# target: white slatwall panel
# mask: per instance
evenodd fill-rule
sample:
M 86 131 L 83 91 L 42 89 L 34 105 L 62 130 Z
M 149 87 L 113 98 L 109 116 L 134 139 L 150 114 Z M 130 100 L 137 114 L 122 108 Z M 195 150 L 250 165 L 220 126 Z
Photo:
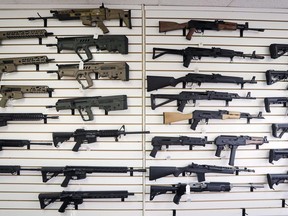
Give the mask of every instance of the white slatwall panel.
M 31 150 L 21 149 L 8 149 L 0 152 L 0 165 L 18 165 L 30 167 L 75 165 L 90 166 L 115 166 L 148 167 L 153 165 L 166 166 L 185 166 L 192 162 L 203 164 L 228 166 L 229 151 L 222 152 L 221 158 L 214 157 L 216 146 L 196 147 L 190 152 L 187 147 L 178 146 L 159 151 L 156 158 L 149 157 L 152 148 L 150 142 L 153 136 L 174 136 L 183 135 L 201 137 L 206 136 L 211 140 L 222 134 L 235 135 L 266 136 L 270 142 L 261 146 L 259 150 L 255 150 L 254 146 L 241 147 L 237 152 L 235 164 L 255 169 L 256 173 L 241 173 L 237 176 L 216 174 L 207 174 L 207 181 L 228 181 L 232 183 L 264 183 L 265 187 L 252 193 L 247 189 L 235 188 L 229 193 L 201 193 L 183 197 L 179 206 L 172 202 L 173 195 L 164 195 L 155 197 L 154 201 L 149 201 L 150 185 L 174 184 L 180 182 L 186 183 L 197 180 L 194 173 L 191 177 L 168 177 L 152 182 L 148 180 L 148 173 L 144 175 L 137 173 L 132 177 L 124 174 L 107 175 L 103 174 L 93 174 L 80 181 L 71 181 L 68 190 L 128 190 L 136 194 L 123 203 L 118 200 L 90 200 L 79 206 L 79 211 L 67 210 L 67 215 L 91 216 L 96 214 L 107 216 L 117 215 L 122 216 L 161 216 L 172 215 L 172 210 L 177 209 L 177 216 L 199 215 L 208 216 L 241 216 L 245 207 L 248 216 L 277 216 L 288 215 L 288 208 L 281 208 L 281 199 L 288 199 L 287 185 L 283 184 L 275 187 L 275 191 L 270 190 L 266 183 L 266 173 L 285 173 L 287 169 L 287 161 L 282 159 L 272 165 L 268 163 L 268 153 L 270 148 L 287 148 L 288 135 L 280 139 L 272 137 L 270 129 L 272 123 L 287 123 L 286 108 L 273 105 L 271 113 L 265 113 L 263 98 L 270 96 L 287 96 L 287 82 L 280 82 L 271 86 L 266 85 L 264 72 L 269 69 L 280 70 L 287 70 L 287 56 L 274 60 L 270 59 L 268 47 L 271 43 L 287 43 L 288 18 L 286 10 L 252 10 L 217 8 L 197 8 L 142 6 L 131 6 L 123 9 L 132 9 L 133 29 L 118 26 L 118 21 L 110 21 L 106 22 L 111 34 L 125 34 L 129 39 L 129 55 L 123 55 L 97 51 L 92 47 L 93 60 L 101 62 L 126 61 L 130 67 L 130 81 L 96 80 L 92 89 L 82 90 L 74 79 L 57 80 L 56 74 L 47 74 L 46 70 L 57 70 L 56 64 L 79 63 L 79 58 L 72 52 L 67 51 L 57 54 L 55 47 L 46 47 L 45 44 L 57 42 L 53 36 L 42 40 L 44 45 L 38 45 L 38 39 L 3 40 L 0 49 L 0 58 L 36 55 L 45 55 L 56 60 L 48 64 L 40 65 L 40 71 L 36 71 L 34 66 L 21 66 L 16 73 L 4 74 L 1 85 L 47 85 L 55 90 L 52 99 L 44 95 L 27 95 L 25 99 L 10 101 L 7 107 L 0 112 L 41 112 L 61 117 L 57 120 L 49 120 L 47 125 L 37 122 L 15 122 L 6 127 L 0 128 L 0 137 L 8 139 L 28 139 L 35 141 L 51 142 L 51 133 L 58 131 L 73 131 L 78 128 L 93 129 L 116 129 L 125 123 L 127 131 L 142 130 L 150 130 L 152 134 L 124 136 L 117 143 L 110 139 L 100 139 L 96 144 L 84 145 L 78 153 L 71 152 L 73 141 L 66 142 L 58 148 L 47 146 L 33 146 Z M 236 85 L 202 84 L 201 87 L 192 86 L 192 90 L 209 90 L 233 92 L 243 96 L 250 91 L 255 100 L 233 100 L 227 108 L 223 102 L 215 101 L 198 101 L 195 108 L 190 103 L 183 112 L 188 113 L 196 109 L 225 109 L 255 114 L 262 110 L 265 120 L 252 119 L 250 125 L 244 120 L 211 120 L 208 125 L 199 124 L 196 131 L 191 131 L 185 121 L 169 125 L 162 125 L 162 112 L 167 111 L 176 111 L 176 103 L 168 104 L 155 110 L 151 110 L 149 93 L 143 90 L 147 82 L 142 78 L 147 75 L 171 76 L 179 77 L 193 71 L 204 74 L 219 73 L 229 76 L 243 76 L 246 80 L 256 76 L 257 84 L 245 84 L 244 89 Z M 61 215 L 57 210 L 59 202 L 49 206 L 46 210 L 40 210 L 37 196 L 41 192 L 63 191 L 59 184 L 63 180 L 60 176 L 47 183 L 42 183 L 39 173 L 23 172 L 21 176 L 0 175 L 0 215 L 16 216 Z M 83 122 L 76 110 L 75 116 L 71 116 L 69 111 L 58 112 L 54 109 L 46 109 L 45 106 L 54 104 L 58 99 L 79 96 L 115 95 L 120 93 L 128 95 L 129 109 L 124 111 L 114 111 L 105 117 L 103 110 L 93 109 L 95 120 L 91 122 Z M 165 33 L 158 33 L 158 21 L 163 20 L 185 22 L 192 18 L 209 20 L 222 19 L 242 23 L 248 20 L 251 27 L 267 29 L 264 33 L 244 31 L 244 38 L 239 38 L 239 32 L 220 31 L 222 32 L 207 31 L 204 35 L 195 34 L 190 42 L 182 36 L 182 30 Z M 182 49 L 188 46 L 197 46 L 209 48 L 213 46 L 250 53 L 255 50 L 259 54 L 267 56 L 264 60 L 255 60 L 236 58 L 231 62 L 227 59 L 215 58 L 204 58 L 200 61 L 192 61 L 189 68 L 183 68 L 181 56 L 166 55 L 152 61 L 152 48 L 157 47 Z M 42 5 L 40 9 L 35 6 L 14 9 L 9 6 L 2 7 L 0 15 L 0 31 L 9 30 L 42 28 L 43 21 L 28 21 L 25 17 L 36 16 L 38 11 L 42 16 L 49 16 L 49 9 L 69 8 L 69 5 L 61 5 L 57 8 Z M 56 37 L 89 34 L 97 35 L 103 33 L 97 28 L 83 27 L 80 21 L 61 22 L 57 20 L 48 20 L 47 32 L 53 32 Z M 165 88 L 151 94 L 176 94 L 183 90 L 180 85 L 175 88 Z M 123 8 L 123 6 L 111 5 L 109 8 Z M 81 5 L 82 9 L 90 6 Z

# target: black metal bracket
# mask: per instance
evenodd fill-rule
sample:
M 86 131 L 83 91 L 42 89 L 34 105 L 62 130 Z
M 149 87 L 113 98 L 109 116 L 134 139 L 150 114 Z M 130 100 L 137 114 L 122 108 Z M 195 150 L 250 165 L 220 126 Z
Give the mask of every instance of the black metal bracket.
M 246 209 L 244 208 L 242 208 L 242 216 L 247 216 L 249 214 L 246 213 Z
M 285 199 L 281 199 L 282 203 L 282 208 L 286 208 L 284 207 L 288 206 L 288 204 L 287 204 Z
M 172 212 L 172 216 L 176 216 L 176 212 L 177 213 L 175 208 L 174 210 L 173 208 Z

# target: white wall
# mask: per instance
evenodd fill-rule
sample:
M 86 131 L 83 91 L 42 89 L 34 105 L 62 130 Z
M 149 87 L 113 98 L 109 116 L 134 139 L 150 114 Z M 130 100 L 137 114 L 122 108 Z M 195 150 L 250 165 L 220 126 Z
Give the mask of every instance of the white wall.
M 287 10 L 217 8 L 130 6 L 121 7 L 111 5 L 110 8 L 132 9 L 133 30 L 118 26 L 118 21 L 105 21 L 112 34 L 126 34 L 129 39 L 129 54 L 125 55 L 96 52 L 96 48 L 91 48 L 95 61 L 111 62 L 116 61 L 126 61 L 130 66 L 130 82 L 104 80 L 96 80 L 92 89 L 83 91 L 74 79 L 57 80 L 56 74 L 47 74 L 45 70 L 56 70 L 56 64 L 73 63 L 80 62 L 75 53 L 67 51 L 57 54 L 55 49 L 44 45 L 57 42 L 53 36 L 43 40 L 43 45 L 38 45 L 38 39 L 4 40 L 0 49 L 0 58 L 36 55 L 46 55 L 50 58 L 56 58 L 55 62 L 40 66 L 40 71 L 36 72 L 33 66 L 18 67 L 19 72 L 4 75 L 0 85 L 46 85 L 56 89 L 52 99 L 42 95 L 28 95 L 25 99 L 12 101 L 8 107 L 0 112 L 41 112 L 53 115 L 60 115 L 60 120 L 48 120 L 47 126 L 39 122 L 12 123 L 7 127 L 0 128 L 1 137 L 9 139 L 29 139 L 33 141 L 51 142 L 51 132 L 59 132 L 72 131 L 78 128 L 93 129 L 116 129 L 125 123 L 127 131 L 142 130 L 151 130 L 151 135 L 134 135 L 123 137 L 117 144 L 112 139 L 101 139 L 96 143 L 83 148 L 77 154 L 71 151 L 71 141 L 64 144 L 59 148 L 33 146 L 30 151 L 23 149 L 11 149 L 2 151 L 0 157 L 0 165 L 19 165 L 27 167 L 76 165 L 91 166 L 130 166 L 140 168 L 152 165 L 175 166 L 185 166 L 192 162 L 203 164 L 227 166 L 229 151 L 224 152 L 221 159 L 215 157 L 215 146 L 210 145 L 189 151 L 187 147 L 176 147 L 158 153 L 155 159 L 149 156 L 151 149 L 150 139 L 154 136 L 176 136 L 183 135 L 200 137 L 207 136 L 210 141 L 220 135 L 234 135 L 267 136 L 270 142 L 261 146 L 259 150 L 255 150 L 254 146 L 241 147 L 237 152 L 235 165 L 255 169 L 256 173 L 242 173 L 238 176 L 228 175 L 207 174 L 207 181 L 228 181 L 232 183 L 263 183 L 266 187 L 252 193 L 247 189 L 233 188 L 230 193 L 200 193 L 191 195 L 192 202 L 184 202 L 188 199 L 184 196 L 179 206 L 172 202 L 173 195 L 157 196 L 153 201 L 149 201 L 149 191 L 150 185 L 196 182 L 195 174 L 190 177 L 168 177 L 152 182 L 140 174 L 130 177 L 124 174 L 107 175 L 103 174 L 93 174 L 80 181 L 72 181 L 66 190 L 128 190 L 135 193 L 134 197 L 129 197 L 124 203 L 117 200 L 90 200 L 79 206 L 79 211 L 67 211 L 66 215 L 116 215 L 135 216 L 142 215 L 153 216 L 172 215 L 172 210 L 177 208 L 177 215 L 225 216 L 241 215 L 244 207 L 249 216 L 287 215 L 287 208 L 281 208 L 281 199 L 288 199 L 287 185 L 283 184 L 275 187 L 275 191 L 269 189 L 266 183 L 266 173 L 285 173 L 287 161 L 282 159 L 273 165 L 268 163 L 268 153 L 270 148 L 287 148 L 287 134 L 281 139 L 272 137 L 270 129 L 271 123 L 287 123 L 286 108 L 275 106 L 271 107 L 272 113 L 266 113 L 264 109 L 263 98 L 270 96 L 287 96 L 287 82 L 281 82 L 267 87 L 265 81 L 265 71 L 269 69 L 287 70 L 287 56 L 274 60 L 269 57 L 269 44 L 274 43 L 287 43 Z M 176 105 L 172 103 L 153 111 L 150 107 L 150 94 L 144 89 L 146 85 L 144 78 L 148 75 L 155 75 L 181 77 L 189 72 L 210 73 L 219 73 L 223 75 L 240 76 L 249 79 L 256 75 L 257 85 L 248 84 L 242 89 L 237 85 L 203 84 L 199 87 L 194 85 L 192 90 L 212 90 L 233 92 L 243 96 L 249 91 L 256 100 L 235 100 L 226 108 L 224 102 L 206 101 L 197 102 L 197 109 L 210 110 L 225 109 L 255 114 L 262 110 L 265 120 L 252 119 L 250 125 L 244 120 L 211 120 L 208 125 L 199 125 L 196 131 L 191 131 L 185 121 L 170 125 L 163 125 L 162 112 L 167 111 L 176 111 Z M 37 197 L 40 192 L 56 192 L 64 190 L 59 184 L 63 178 L 59 177 L 46 184 L 42 183 L 40 173 L 23 172 L 21 176 L 0 175 L 0 214 L 12 216 L 41 215 L 61 215 L 56 211 L 60 203 L 51 204 L 46 210 L 40 210 Z M 57 112 L 53 109 L 46 109 L 45 106 L 54 104 L 58 99 L 76 96 L 116 95 L 114 94 L 128 94 L 129 110 L 112 112 L 107 116 L 97 108 L 93 109 L 95 121 L 83 123 L 77 112 L 75 116 L 71 116 L 69 111 Z M 158 20 L 185 22 L 192 18 L 213 20 L 220 19 L 241 23 L 248 21 L 251 27 L 267 29 L 262 33 L 245 30 L 243 39 L 239 37 L 239 32 L 217 31 L 207 31 L 204 35 L 196 34 L 190 42 L 182 36 L 182 31 L 175 31 L 164 34 L 158 32 Z M 183 68 L 181 56 L 166 55 L 158 59 L 152 60 L 152 47 L 160 47 L 180 49 L 198 45 L 209 48 L 213 46 L 250 53 L 255 50 L 259 54 L 266 55 L 264 60 L 241 59 L 236 57 L 232 63 L 223 58 L 204 58 L 200 61 L 192 61 L 189 68 Z M 26 17 L 35 16 L 38 12 L 43 16 L 50 16 L 49 7 L 45 5 L 38 6 L 26 5 L 24 10 L 19 5 L 16 9 L 7 5 L 1 7 L 0 26 L 2 31 L 7 30 L 42 28 L 42 21 L 28 21 Z M 49 20 L 47 30 L 58 36 L 64 36 L 88 34 L 102 34 L 100 29 L 91 27 L 83 27 L 80 21 L 61 22 L 57 20 Z M 157 94 L 166 93 L 176 94 L 183 90 L 179 84 L 176 88 L 166 88 L 152 93 Z M 190 104 L 183 112 L 188 113 L 195 110 Z M 54 8 L 69 8 L 69 5 L 61 5 Z M 83 5 L 78 7 L 90 8 Z

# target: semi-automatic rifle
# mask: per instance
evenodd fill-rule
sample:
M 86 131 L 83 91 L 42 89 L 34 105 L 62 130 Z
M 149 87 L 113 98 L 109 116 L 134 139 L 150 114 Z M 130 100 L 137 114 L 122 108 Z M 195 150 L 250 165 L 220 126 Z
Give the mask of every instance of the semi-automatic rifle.
M 57 53 L 59 53 L 63 50 L 71 50 L 75 52 L 83 62 L 86 62 L 92 59 L 93 57 L 92 53 L 89 48 L 91 46 L 96 46 L 97 51 L 98 50 L 106 50 L 109 52 L 118 52 L 122 54 L 128 54 L 128 38 L 124 35 L 99 35 L 97 39 L 94 39 L 94 35 L 87 35 L 89 36 L 73 37 L 66 37 L 60 38 L 56 37 L 57 41 L 57 44 L 47 44 L 48 47 L 55 46 L 57 47 Z M 85 53 L 87 58 L 85 59 L 84 60 L 80 54 L 80 50 L 84 50 Z
M 39 45 L 43 44 L 42 43 L 42 39 L 52 35 L 54 34 L 52 32 L 48 32 L 44 29 L 34 29 L 32 30 L 25 30 L 7 31 L 0 31 L 0 41 L 4 40 L 5 39 L 19 39 L 34 38 L 38 38 L 39 40 Z
M 108 115 L 108 112 L 111 111 L 124 110 L 128 109 L 127 100 L 127 95 L 117 95 L 113 96 L 108 96 L 82 97 L 66 99 L 60 99 L 57 101 L 55 106 L 46 106 L 46 108 L 53 108 L 55 107 L 57 111 L 64 110 L 71 110 L 71 114 L 74 115 L 75 113 L 75 109 L 77 109 L 81 116 L 84 122 L 85 121 L 92 121 L 94 118 L 93 113 L 91 108 L 93 107 L 97 107 L 100 109 L 104 109 L 105 113 L 105 115 Z
M 159 21 L 159 33 L 164 32 L 176 30 L 183 29 L 183 35 L 184 37 L 186 35 L 187 40 L 191 40 L 192 37 L 195 32 L 197 33 L 201 33 L 203 34 L 205 30 L 215 30 L 213 31 L 227 30 L 231 31 L 240 30 L 240 37 L 243 37 L 243 32 L 246 30 L 251 30 L 255 31 L 264 32 L 265 29 L 253 28 L 249 28 L 249 23 L 245 21 L 245 24 L 240 24 L 232 22 L 226 22 L 222 20 L 209 21 L 195 20 L 191 20 L 189 21 L 184 23 L 180 23 L 167 21 Z M 188 33 L 187 36 L 186 33 L 186 29 L 188 29 Z
M 263 115 L 262 117 L 262 112 L 259 112 L 258 115 L 252 115 L 248 113 L 237 112 L 233 111 L 223 110 L 214 111 L 206 110 L 196 110 L 191 113 L 185 114 L 174 112 L 163 112 L 163 120 L 164 124 L 169 124 L 175 122 L 186 120 L 188 120 L 188 123 L 191 124 L 190 128 L 195 131 L 198 124 L 201 120 L 205 120 L 206 125 L 210 119 L 219 119 L 223 120 L 230 119 L 239 119 L 243 118 L 247 119 L 247 123 L 249 124 L 251 119 L 264 119 Z
M 167 192 L 171 192 L 175 195 L 173 199 L 174 204 L 179 204 L 180 201 L 182 196 L 187 193 L 187 186 L 189 190 L 189 192 L 202 192 L 206 191 L 213 192 L 229 192 L 234 187 L 246 187 L 250 188 L 251 193 L 254 189 L 259 188 L 264 188 L 264 185 L 260 184 L 232 184 L 229 182 L 196 182 L 198 183 L 194 183 L 186 184 L 180 183 L 176 185 L 168 186 L 151 186 L 150 189 L 150 200 L 153 200 L 155 196 L 163 194 L 166 194 Z
M 277 161 L 283 158 L 288 158 L 288 149 L 270 149 L 269 154 L 269 163 L 272 163 L 273 165 L 273 161 Z
M 122 127 L 118 130 L 90 130 L 78 129 L 74 132 L 54 132 L 53 135 L 53 142 L 55 146 L 55 147 L 59 147 L 59 143 L 63 143 L 63 142 L 68 140 L 73 137 L 75 142 L 76 142 L 72 150 L 77 152 L 83 143 L 84 144 L 88 144 L 97 142 L 97 138 L 100 137 L 112 137 L 115 139 L 116 143 L 121 136 L 121 135 L 134 134 L 146 134 L 151 132 L 149 131 L 137 131 L 127 132 L 125 131 L 125 127 L 123 124 Z
M 191 176 L 191 173 L 195 173 L 199 182 L 205 181 L 205 174 L 208 173 L 235 174 L 234 173 L 238 176 L 239 172 L 255 172 L 255 170 L 247 169 L 246 167 L 242 169 L 238 167 L 232 167 L 234 168 L 228 167 L 217 166 L 209 165 L 202 165 L 193 163 L 189 165 L 184 167 L 161 166 L 150 166 L 149 169 L 149 180 L 154 180 L 171 175 L 178 177 L 181 173 L 184 177 L 186 173 Z
M 43 120 L 45 125 L 47 122 L 47 120 L 48 118 L 53 119 L 57 119 L 60 117 L 58 116 L 49 116 L 45 114 L 41 113 L 0 113 L 0 127 L 5 126 L 7 126 L 8 121 L 36 121 Z
M 122 27 L 124 22 L 126 26 L 130 29 L 132 28 L 131 19 L 131 10 L 127 10 L 127 11 L 120 9 L 111 9 L 106 7 L 105 8 L 103 2 L 102 4 L 99 8 L 93 9 L 80 9 L 58 10 L 50 10 L 50 13 L 53 13 L 52 17 L 43 17 L 38 14 L 39 17 L 29 17 L 28 20 L 33 20 L 42 19 L 44 22 L 44 27 L 47 27 L 47 19 L 58 19 L 59 21 L 76 20 L 81 20 L 83 25 L 92 27 L 95 26 L 99 27 L 103 32 L 104 33 L 108 33 L 109 31 L 105 25 L 103 21 L 108 20 L 119 19 L 120 23 L 120 27 Z
M 59 80 L 63 78 L 64 77 L 74 77 L 82 87 L 83 89 L 87 89 L 93 86 L 93 82 L 91 76 L 93 74 L 95 75 L 95 79 L 98 80 L 99 78 L 106 77 L 110 79 L 116 80 L 129 81 L 129 66 L 126 62 L 104 63 L 87 63 L 87 61 L 84 65 L 83 69 L 79 69 L 79 64 L 69 64 L 61 65 L 57 64 L 58 68 L 58 70 L 54 71 L 49 71 L 46 73 L 57 73 L 58 77 Z M 85 80 L 83 83 L 83 79 Z
M 282 138 L 283 135 L 287 132 L 288 132 L 288 124 L 274 124 L 276 123 L 272 124 L 272 135 L 276 138 Z M 280 131 L 280 133 L 278 136 L 278 132 Z
M 243 52 L 226 49 L 216 48 L 218 47 L 207 48 L 191 47 L 187 47 L 187 48 L 179 50 L 175 49 L 159 48 L 153 48 L 153 54 L 152 58 L 155 59 L 160 57 L 166 54 L 172 54 L 179 55 L 183 56 L 183 66 L 185 67 L 189 67 L 191 60 L 201 60 L 202 57 L 215 57 L 213 58 L 221 57 L 230 58 L 231 62 L 235 56 L 240 57 L 254 59 L 264 59 L 264 56 L 258 55 L 257 56 L 255 51 L 254 50 L 252 54 L 244 54 Z
M 1 58 L 0 61 L 0 81 L 3 74 L 4 73 L 9 73 L 17 71 L 17 66 L 22 65 L 34 65 L 36 66 L 36 70 L 39 71 L 39 65 L 48 63 L 55 59 L 50 59 L 46 56 L 32 56 L 30 57 L 26 57 L 8 58 Z
M 188 74 L 182 77 L 176 78 L 172 77 L 156 76 L 147 76 L 147 90 L 148 92 L 170 86 L 174 87 L 180 83 L 182 83 L 182 88 L 186 88 L 187 84 L 190 83 L 192 84 L 195 83 L 199 86 L 203 83 L 227 83 L 240 85 L 242 89 L 243 88 L 245 83 L 257 84 L 256 83 L 255 76 L 253 76 L 251 80 L 245 80 L 241 77 L 227 76 L 223 76 L 220 74 L 211 74 L 213 75 L 206 74 L 188 73 Z
M 5 85 L 1 85 L 0 89 L 0 93 L 2 96 L 0 103 L 0 107 L 5 108 L 8 100 L 11 99 L 15 100 L 16 99 L 20 99 L 24 98 L 24 94 L 29 94 L 33 93 L 34 94 L 41 94 L 48 93 L 49 97 L 52 97 L 52 92 L 55 90 L 52 88 L 47 87 L 49 86 L 15 86 Z
M 251 97 L 251 93 L 249 91 L 245 97 L 240 96 L 236 93 L 221 92 L 211 91 L 202 92 L 188 91 L 183 91 L 178 94 L 152 94 L 150 95 L 151 101 L 151 106 L 152 110 L 154 110 L 158 107 L 162 106 L 171 102 L 176 101 L 177 103 L 177 110 L 181 112 L 183 112 L 184 109 L 186 105 L 189 101 L 191 101 L 195 104 L 197 100 L 222 100 L 226 102 L 226 106 L 228 106 L 230 101 L 234 99 L 256 99 L 255 97 Z M 168 99 L 162 103 L 156 104 L 156 99 Z
M 86 199 L 115 199 L 120 198 L 122 202 L 123 200 L 129 196 L 135 195 L 133 194 L 135 193 L 130 193 L 127 191 L 123 190 L 119 191 L 64 191 L 60 192 L 42 193 L 39 194 L 38 197 L 40 204 L 41 209 L 45 208 L 52 203 L 53 203 L 58 200 L 62 202 L 63 202 L 58 211 L 59 212 L 63 213 L 68 206 L 70 205 L 74 205 L 75 210 L 78 210 L 78 205 L 83 203 L 85 198 Z

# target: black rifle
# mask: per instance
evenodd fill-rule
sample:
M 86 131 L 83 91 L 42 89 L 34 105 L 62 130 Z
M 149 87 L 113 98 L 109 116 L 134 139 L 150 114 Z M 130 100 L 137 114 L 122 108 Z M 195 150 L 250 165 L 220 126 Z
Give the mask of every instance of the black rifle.
M 58 148 L 58 143 L 63 143 L 63 142 L 68 140 L 72 137 L 73 137 L 75 142 L 76 142 L 72 150 L 77 152 L 83 143 L 84 144 L 88 144 L 96 142 L 98 137 L 114 137 L 117 143 L 118 139 L 121 135 L 132 134 L 146 134 L 151 132 L 149 131 L 139 131 L 127 132 L 125 131 L 125 127 L 123 124 L 122 127 L 118 130 L 90 130 L 78 129 L 74 132 L 54 132 L 53 135 L 53 142 L 56 148 L 57 146 Z
M 217 146 L 215 156 L 220 157 L 221 155 L 222 149 L 223 151 L 225 146 L 226 146 L 231 149 L 230 154 L 229 165 L 234 166 L 235 157 L 237 148 L 240 146 L 252 145 L 256 145 L 256 149 L 259 149 L 259 146 L 265 143 L 269 143 L 266 136 L 264 137 L 260 137 L 240 136 L 233 136 L 221 135 L 217 137 L 216 137 L 214 141 L 214 144 Z
M 108 112 L 111 111 L 124 110 L 128 109 L 127 99 L 127 95 L 117 95 L 113 96 L 108 96 L 82 97 L 66 99 L 60 99 L 57 101 L 55 106 L 46 106 L 46 108 L 53 108 L 55 107 L 57 111 L 62 110 L 71 110 L 71 114 L 74 115 L 75 113 L 75 109 L 77 109 L 81 116 L 84 122 L 85 121 L 92 121 L 94 118 L 93 113 L 91 108 L 94 107 L 99 107 L 99 109 L 104 109 L 105 111 L 105 115 L 108 115 Z
M 130 177 L 131 175 L 132 177 L 134 172 L 146 172 L 146 169 L 136 169 L 132 167 L 123 167 L 95 166 L 76 166 L 54 167 L 43 167 L 39 169 L 27 168 L 23 168 L 19 166 L 0 166 L 0 173 L 7 173 L 20 175 L 20 171 L 40 171 L 42 175 L 42 180 L 43 182 L 47 182 L 54 177 L 58 176 L 58 175 L 62 174 L 65 178 L 61 185 L 63 187 L 67 187 L 69 183 L 70 180 L 79 180 L 87 178 L 87 174 L 96 173 L 130 173 Z
M 151 186 L 150 189 L 150 200 L 153 200 L 155 196 L 163 194 L 166 194 L 167 192 L 171 192 L 175 195 L 173 199 L 174 204 L 179 204 L 181 197 L 185 194 L 187 190 L 187 185 L 190 189 L 190 191 L 197 192 L 209 191 L 210 192 L 229 192 L 234 187 L 249 187 L 251 192 L 255 189 L 257 188 L 261 188 L 265 187 L 261 184 L 232 184 L 228 182 L 204 182 L 206 183 L 200 182 L 202 183 L 196 182 L 198 183 L 194 183 L 186 184 L 180 183 L 176 185 L 168 186 Z
M 232 112 L 227 110 L 220 110 L 216 111 L 204 110 L 196 110 L 191 113 L 185 114 L 174 112 L 163 112 L 163 120 L 164 124 L 169 124 L 173 122 L 176 122 L 184 120 L 188 120 L 188 123 L 191 125 L 190 128 L 195 131 L 198 124 L 201 120 L 205 120 L 206 125 L 210 119 L 219 119 L 223 120 L 230 119 L 239 119 L 243 118 L 247 119 L 247 123 L 249 124 L 251 119 L 264 119 L 263 115 L 262 117 L 262 112 L 259 112 L 258 115 L 252 115 L 249 113 L 236 112 Z
M 277 161 L 282 158 L 288 158 L 288 149 L 270 149 L 269 154 L 269 163 L 272 163 L 273 165 L 273 161 Z
M 192 83 L 190 84 L 197 83 L 199 87 L 202 83 L 228 83 L 240 85 L 242 89 L 245 83 L 257 84 L 256 83 L 255 76 L 253 76 L 251 80 L 245 80 L 241 77 L 227 76 L 223 76 L 220 74 L 211 74 L 213 75 L 206 74 L 202 74 L 188 73 L 187 75 L 179 78 L 170 77 L 158 76 L 147 76 L 147 90 L 148 92 L 170 86 L 175 87 L 177 84 L 182 83 L 182 88 L 186 88 L 187 83 Z
M 60 117 L 58 116 L 47 116 L 46 114 L 38 113 L 0 113 L 0 127 L 5 126 L 7 126 L 7 122 L 10 121 L 35 121 L 44 120 L 44 124 L 46 124 L 48 118 L 54 119 L 58 119 Z
M 229 167 L 225 167 L 208 165 L 201 165 L 193 163 L 189 165 L 184 167 L 177 167 L 157 166 L 150 166 L 149 169 L 149 180 L 155 180 L 169 175 L 173 175 L 177 178 L 181 173 L 183 177 L 187 172 L 189 176 L 191 173 L 195 173 L 199 182 L 205 181 L 205 174 L 208 173 L 215 173 L 230 174 L 234 174 L 238 175 L 240 171 L 241 172 L 255 172 L 255 170 L 247 169 L 246 167 L 242 169 L 238 167 L 233 168 Z
M 98 39 L 94 39 L 92 34 L 87 36 L 77 37 L 70 37 L 60 38 L 56 37 L 57 41 L 57 44 L 47 44 L 48 47 L 55 46 L 57 47 L 57 53 L 59 53 L 63 50 L 71 50 L 75 52 L 83 62 L 87 62 L 93 58 L 93 56 L 89 48 L 91 46 L 96 46 L 97 51 L 98 50 L 106 50 L 109 52 L 118 52 L 122 54 L 128 54 L 128 38 L 124 35 L 100 35 L 99 34 Z M 85 60 L 82 57 L 79 52 L 79 51 L 83 49 L 84 50 L 87 57 Z
M 22 147 L 27 146 L 27 149 L 30 149 L 30 146 L 33 145 L 52 145 L 52 143 L 34 143 L 29 140 L 22 140 L 6 139 L 0 139 L 0 151 L 4 150 L 3 149 L 3 147 Z
M 223 100 L 226 102 L 226 106 L 228 106 L 230 101 L 234 99 L 256 99 L 255 97 L 251 97 L 251 93 L 249 91 L 245 97 L 240 97 L 237 93 L 219 92 L 213 91 L 199 92 L 195 92 L 183 91 L 178 94 L 152 94 L 150 95 L 151 99 L 151 106 L 152 110 L 155 110 L 156 108 L 164 105 L 174 101 L 178 101 L 177 102 L 178 111 L 183 112 L 184 109 L 186 105 L 189 101 L 191 101 L 195 104 L 197 100 Z M 156 104 L 156 99 L 168 99 L 162 103 Z
M 270 113 L 271 112 L 270 108 L 270 104 L 283 104 L 283 107 L 287 107 L 288 99 L 288 97 L 267 97 L 269 98 L 264 98 L 264 100 L 265 108 L 266 112 Z
M 61 206 L 57 211 L 63 213 L 69 204 L 70 205 L 74 205 L 76 211 L 77 209 L 78 211 L 78 205 L 83 203 L 84 199 L 113 199 L 120 198 L 122 202 L 123 200 L 129 196 L 135 195 L 133 194 L 135 193 L 130 193 L 127 191 L 122 190 L 124 191 L 64 191 L 60 192 L 44 193 L 39 193 L 38 197 L 40 204 L 41 209 L 43 209 L 49 205 L 49 204 L 53 203 L 57 200 L 63 202 Z
M 195 20 L 191 20 L 185 23 L 180 23 L 163 21 L 159 21 L 159 32 L 164 32 L 176 30 L 181 29 L 183 29 L 183 36 L 185 36 L 186 35 L 186 40 L 191 40 L 192 36 L 193 36 L 194 32 L 199 33 L 204 33 L 205 30 L 216 30 L 214 31 L 227 30 L 232 31 L 236 30 L 240 30 L 240 37 L 243 37 L 243 34 L 244 30 L 250 30 L 263 32 L 264 30 L 265 29 L 253 28 L 249 28 L 249 23 L 245 21 L 245 24 L 240 24 L 233 22 L 226 22 L 222 20 L 209 21 Z M 186 28 L 189 31 L 187 35 L 186 34 Z
M 283 55 L 287 52 L 288 52 L 288 44 L 279 44 L 273 43 L 275 44 L 271 44 L 269 47 L 270 53 L 270 55 L 272 59 L 276 59 Z
M 270 189 L 274 189 L 273 186 L 274 184 L 279 185 L 277 184 L 284 183 L 286 179 L 287 181 L 288 179 L 288 173 L 286 174 L 267 174 L 267 178 L 268 184 L 270 188 Z
M 279 71 L 271 70 L 267 70 L 266 73 L 266 79 L 267 85 L 271 85 L 279 81 L 286 79 L 288 79 L 288 71 Z
M 183 136 L 175 137 L 166 137 L 156 136 L 152 138 L 151 143 L 153 147 L 152 152 L 151 150 L 150 156 L 155 158 L 156 155 L 158 151 L 162 149 L 162 146 L 166 146 L 167 149 L 168 147 L 174 145 L 189 146 L 189 150 L 192 150 L 193 146 L 204 146 L 207 144 L 211 144 L 212 142 L 207 141 L 207 137 L 202 138 L 194 137 Z
M 274 124 L 276 123 L 272 124 L 272 133 L 273 137 L 278 138 L 282 138 L 283 135 L 287 132 L 288 132 L 288 124 Z M 279 135 L 277 135 L 278 130 L 279 131 L 281 131 Z
M 191 60 L 201 60 L 202 57 L 214 57 L 214 58 L 218 57 L 222 57 L 231 58 L 231 62 L 235 56 L 242 57 L 242 58 L 259 59 L 264 59 L 264 56 L 256 55 L 255 51 L 254 50 L 252 54 L 244 54 L 243 52 L 226 49 L 224 49 L 213 47 L 211 49 L 207 48 L 191 47 L 187 47 L 187 48 L 180 50 L 175 49 L 157 48 L 153 48 L 153 57 L 151 58 L 155 59 L 166 54 L 174 54 L 183 56 L 183 66 L 185 67 L 189 67 Z

